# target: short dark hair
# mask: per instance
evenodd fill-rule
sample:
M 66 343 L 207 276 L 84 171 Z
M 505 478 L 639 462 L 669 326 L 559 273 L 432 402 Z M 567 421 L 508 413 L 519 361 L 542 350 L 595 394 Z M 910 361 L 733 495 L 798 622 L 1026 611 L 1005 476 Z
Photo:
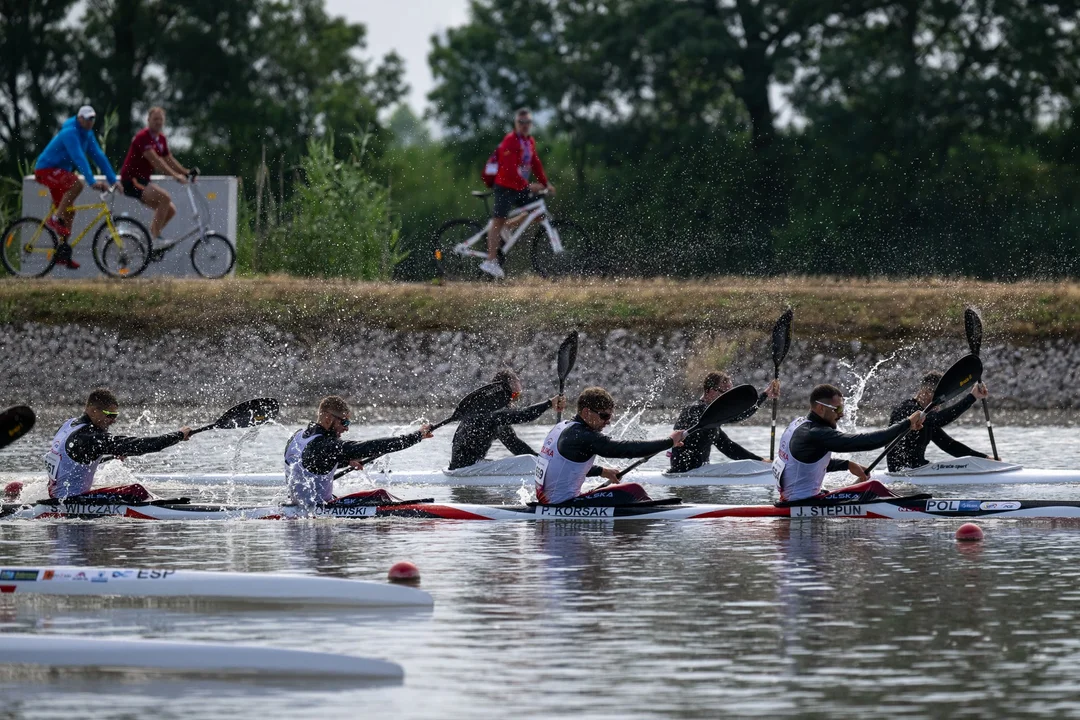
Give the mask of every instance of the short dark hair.
M 712 371 L 707 374 L 704 380 L 704 391 L 716 390 L 726 385 L 732 384 L 732 379 L 728 374 L 720 371 Z
M 586 387 L 579 396 L 577 402 L 577 408 L 579 413 L 584 409 L 589 409 L 598 412 L 610 411 L 614 409 L 615 405 L 614 399 L 604 388 L 598 387 Z
M 518 108 L 515 112 L 515 118 L 518 118 L 524 115 L 531 115 L 531 110 L 527 107 L 523 106 Z
M 935 370 L 926 373 L 921 380 L 921 386 L 931 389 L 935 389 L 943 376 L 942 372 Z
M 843 393 L 836 387 L 830 384 L 820 384 L 813 388 L 810 397 L 810 403 L 814 403 L 832 398 L 838 396 L 843 397 Z
M 509 387 L 514 381 L 520 382 L 518 375 L 510 368 L 502 368 L 493 375 L 491 381 L 493 383 L 501 383 L 505 384 Z
M 339 417 L 348 414 L 351 412 L 346 402 L 342 397 L 335 395 L 325 397 L 319 402 L 318 413 L 328 413 Z
M 115 395 L 109 389 L 103 388 L 96 388 L 90 392 L 87 398 L 86 406 L 101 410 L 111 407 L 118 407 L 119 403 Z

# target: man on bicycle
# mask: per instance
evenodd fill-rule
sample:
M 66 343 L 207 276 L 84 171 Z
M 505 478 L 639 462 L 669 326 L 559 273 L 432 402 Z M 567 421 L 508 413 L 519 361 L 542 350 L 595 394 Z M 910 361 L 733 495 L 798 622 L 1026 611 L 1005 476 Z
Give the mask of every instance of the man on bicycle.
M 164 242 L 161 236 L 164 226 L 176 215 L 176 208 L 169 194 L 158 185 L 149 181 L 153 170 L 173 178 L 182 184 L 186 184 L 191 171 L 181 166 L 169 150 L 166 138 L 162 132 L 165 121 L 165 111 L 160 107 L 156 106 L 149 109 L 146 127 L 134 136 L 122 166 L 120 175 L 125 195 L 131 196 L 155 211 L 149 230 L 155 244 L 160 244 Z
M 54 211 L 45 224 L 57 234 L 61 242 L 57 255 L 56 265 L 64 265 L 73 270 L 81 266 L 71 258 L 71 248 L 67 243 L 74 215 L 71 206 L 86 185 L 72 170 L 78 169 L 94 190 L 105 192 L 117 183 L 117 178 L 108 160 L 99 145 L 93 131 L 96 113 L 90 105 L 81 106 L 76 115 L 64 122 L 60 130 L 37 158 L 35 165 L 35 179 L 50 189 Z M 107 182 L 95 181 L 88 155 L 106 176 Z
M 546 190 L 552 196 L 556 189 L 549 183 L 536 149 L 534 139 L 531 135 L 532 120 L 530 109 L 520 107 L 515 114 L 515 129 L 506 135 L 496 150 L 498 168 L 494 183 L 494 209 L 492 222 L 488 237 L 488 258 L 481 264 L 480 269 L 497 278 L 506 277 L 497 259 L 501 236 L 511 210 L 529 203 L 533 194 Z M 536 173 L 537 181 L 530 182 L 531 173 Z

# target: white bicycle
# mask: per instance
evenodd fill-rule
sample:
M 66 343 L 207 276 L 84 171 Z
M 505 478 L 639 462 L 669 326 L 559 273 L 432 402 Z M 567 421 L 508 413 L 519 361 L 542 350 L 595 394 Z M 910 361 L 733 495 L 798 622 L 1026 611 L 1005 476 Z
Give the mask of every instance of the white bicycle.
M 498 261 L 504 269 L 519 270 L 524 263 L 518 263 L 519 267 L 514 267 L 510 262 L 510 251 L 523 238 L 531 247 L 530 258 L 532 269 L 544 278 L 585 272 L 582 262 L 587 243 L 582 228 L 574 222 L 552 218 L 541 193 L 535 200 L 510 212 L 508 221 L 525 214 L 525 218 L 514 224 L 508 224 L 509 231 L 504 233 L 498 254 Z M 478 266 L 487 258 L 487 239 L 491 224 L 490 218 L 484 225 L 473 219 L 461 218 L 445 222 L 436 232 L 434 252 L 436 279 L 461 280 L 475 279 L 483 275 Z M 483 200 L 490 217 L 490 211 L 487 199 L 493 195 L 493 191 L 473 191 L 471 195 Z
M 208 278 L 219 278 L 225 276 L 232 268 L 235 262 L 235 251 L 231 242 L 222 234 L 208 230 L 206 223 L 210 216 L 208 203 L 201 193 L 196 193 L 193 188 L 197 174 L 193 173 L 185 186 L 195 227 L 179 237 L 152 247 L 150 255 L 150 262 L 160 262 L 169 251 L 180 243 L 192 237 L 198 238 L 193 244 L 190 255 L 192 266 L 201 277 Z

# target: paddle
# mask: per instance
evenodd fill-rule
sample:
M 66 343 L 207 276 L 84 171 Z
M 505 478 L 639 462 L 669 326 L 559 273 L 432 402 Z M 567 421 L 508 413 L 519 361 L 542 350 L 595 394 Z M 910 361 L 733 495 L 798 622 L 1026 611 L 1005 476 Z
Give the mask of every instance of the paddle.
M 504 407 L 511 401 L 511 391 L 509 385 L 503 382 L 499 382 L 486 385 L 470 393 L 461 400 L 452 414 L 445 419 L 431 426 L 432 432 L 451 422 L 457 421 L 470 415 L 491 413 Z M 349 467 L 335 474 L 335 480 L 353 471 L 355 467 Z M 360 461 L 366 465 L 381 456 L 375 455 Z
M 563 395 L 565 381 L 568 375 L 573 368 L 576 361 L 577 348 L 578 344 L 578 331 L 574 330 L 566 337 L 560 346 L 557 355 L 557 368 L 559 384 L 559 396 Z M 561 422 L 562 416 L 562 412 L 557 412 L 557 422 Z
M 190 435 L 216 429 L 237 429 L 258 426 L 276 418 L 279 414 L 280 408 L 278 401 L 272 398 L 256 398 L 237 405 L 229 409 L 213 423 L 191 430 Z
M 982 363 L 976 355 L 971 354 L 963 357 L 947 370 L 936 386 L 933 397 L 922 409 L 923 414 L 931 407 L 946 404 L 965 392 L 969 392 L 973 384 L 981 381 Z M 866 470 L 867 476 L 910 431 L 910 427 L 890 443 Z
M 34 426 L 36 418 L 33 410 L 27 406 L 14 406 L 0 413 L 0 448 L 6 447 L 28 433 Z
M 698 422 L 686 431 L 687 436 L 697 431 L 712 429 L 733 421 L 757 405 L 758 394 L 755 388 L 747 383 L 733 388 L 717 398 L 706 408 Z M 648 461 L 658 453 L 641 458 L 617 473 L 617 478 L 621 480 L 627 473 Z M 597 489 L 612 484 L 612 480 L 599 485 Z
M 789 349 L 791 338 L 791 325 L 793 318 L 793 309 L 788 307 L 774 325 L 772 333 L 772 355 L 774 366 L 774 380 L 779 380 L 779 373 L 780 367 Z M 778 409 L 778 397 L 774 397 L 772 404 L 771 430 L 769 458 L 775 457 L 776 424 Z
M 965 331 L 971 354 L 978 357 L 980 353 L 982 337 L 982 326 L 981 317 L 975 309 L 968 307 L 964 311 Z M 982 404 L 993 455 L 995 460 L 1000 460 L 996 445 L 991 419 L 986 398 L 982 398 Z

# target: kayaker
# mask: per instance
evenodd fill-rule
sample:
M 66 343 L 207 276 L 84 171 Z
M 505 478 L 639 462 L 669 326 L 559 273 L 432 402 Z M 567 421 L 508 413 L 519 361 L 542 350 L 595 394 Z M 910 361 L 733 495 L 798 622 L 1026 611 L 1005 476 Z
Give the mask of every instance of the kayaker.
M 917 431 L 922 428 L 923 414 L 918 411 L 883 430 L 865 433 L 844 433 L 835 428 L 844 411 L 844 398 L 840 390 L 829 384 L 815 386 L 810 396 L 810 413 L 792 422 L 782 435 L 773 464 L 773 472 L 781 502 L 793 502 L 811 498 L 854 499 L 876 496 L 891 497 L 896 496 L 878 481 L 868 480 L 866 468 L 853 461 L 832 458 L 832 452 L 857 452 L 881 448 L 909 429 Z M 821 489 L 826 472 L 849 471 L 863 482 L 826 493 Z
M 671 463 L 668 472 L 681 473 L 696 469 L 708 463 L 713 445 L 731 460 L 750 459 L 760 461 L 765 460 L 731 440 L 721 428 L 696 432 L 689 436 L 683 446 L 670 451 Z M 675 430 L 688 429 L 696 424 L 710 403 L 733 387 L 732 379 L 725 372 L 713 371 L 706 376 L 703 385 L 703 394 L 697 401 L 682 410 L 674 426 Z M 737 422 L 750 418 L 768 399 L 779 397 L 780 382 L 774 379 L 759 396 L 756 405 L 742 416 L 732 422 Z
M 511 454 L 536 456 L 537 452 L 516 435 L 512 425 L 534 421 L 550 409 L 561 412 L 565 409 L 565 396 L 557 395 L 547 400 L 519 409 L 512 408 L 512 404 L 522 393 L 522 383 L 512 369 L 500 369 L 492 378 L 493 383 L 502 382 L 507 384 L 511 391 L 510 399 L 504 408 L 491 413 L 468 417 L 461 421 L 454 435 L 449 469 L 453 470 L 470 466 L 482 461 L 497 438 Z
M 141 484 L 91 489 L 96 472 L 102 457 L 113 456 L 119 459 L 161 451 L 189 438 L 191 430 L 187 425 L 174 432 L 154 437 L 134 437 L 109 434 L 109 429 L 116 421 L 119 414 L 119 404 L 114 394 L 109 389 L 99 388 L 89 393 L 82 416 L 65 421 L 57 432 L 45 457 L 45 461 L 49 478 L 48 489 L 50 497 L 71 500 L 77 497 L 100 499 L 120 499 L 130 501 L 146 501 L 152 496 Z
M 310 506 L 335 500 L 333 487 L 335 471 L 344 466 L 362 467 L 361 459 L 374 455 L 381 455 L 396 452 L 412 446 L 424 439 L 432 437 L 430 424 L 423 424 L 419 430 L 400 436 L 357 442 L 340 440 L 341 435 L 349 430 L 351 411 L 344 399 L 334 394 L 320 400 L 316 422 L 292 435 L 285 450 L 285 473 L 291 501 L 302 506 Z M 395 498 L 382 488 L 355 493 L 346 497 L 370 500 L 374 502 L 390 502 Z
M 974 384 L 969 394 L 949 407 L 927 413 L 921 431 L 908 433 L 887 455 L 888 470 L 895 471 L 923 466 L 929 463 L 924 454 L 930 442 L 934 442 L 941 450 L 953 457 L 970 456 L 985 458 L 990 456 L 973 449 L 949 436 L 942 428 L 957 419 L 978 400 L 988 397 L 988 390 L 983 382 Z M 940 371 L 932 371 L 925 374 L 915 395 L 894 408 L 890 415 L 890 423 L 896 423 L 914 411 L 925 407 L 933 398 L 936 387 L 942 376 Z
M 601 476 L 611 482 L 618 482 L 617 470 L 594 465 L 596 456 L 611 458 L 636 458 L 648 456 L 681 445 L 686 434 L 685 430 L 675 430 L 667 438 L 649 441 L 616 441 L 601 433 L 614 416 L 615 401 L 604 388 L 588 387 L 577 398 L 577 415 L 556 425 L 545 438 L 536 462 L 536 495 L 539 502 L 544 504 L 573 503 L 616 505 L 642 501 L 650 498 L 638 483 L 625 483 L 608 485 L 585 494 L 579 494 L 586 477 Z

